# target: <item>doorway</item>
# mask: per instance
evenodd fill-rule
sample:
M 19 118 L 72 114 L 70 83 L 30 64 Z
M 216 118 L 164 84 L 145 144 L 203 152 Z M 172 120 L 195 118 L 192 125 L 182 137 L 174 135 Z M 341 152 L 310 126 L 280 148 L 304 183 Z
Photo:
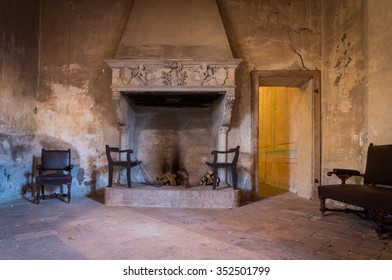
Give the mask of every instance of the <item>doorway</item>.
M 320 138 L 321 132 L 320 71 L 268 71 L 256 70 L 251 72 L 252 86 L 252 132 L 253 164 L 254 168 L 253 177 L 253 196 L 257 199 L 287 191 L 295 193 L 299 196 L 311 199 L 316 197 L 316 189 L 320 179 L 321 165 L 321 144 Z

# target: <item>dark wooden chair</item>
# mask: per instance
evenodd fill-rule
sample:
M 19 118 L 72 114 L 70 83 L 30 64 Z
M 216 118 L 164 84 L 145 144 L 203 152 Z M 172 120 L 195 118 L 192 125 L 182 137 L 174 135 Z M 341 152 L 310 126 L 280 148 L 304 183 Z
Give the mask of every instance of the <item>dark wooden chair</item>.
M 239 152 L 240 146 L 235 147 L 237 148 L 232 148 L 226 151 L 221 151 L 215 150 L 210 153 L 214 156 L 212 162 L 206 162 L 207 165 L 213 168 L 214 177 L 213 184 L 213 189 L 216 189 L 217 183 L 217 179 L 218 169 L 221 168 L 230 169 L 232 174 L 232 179 L 233 189 L 237 189 L 237 163 L 239 156 Z M 227 156 L 224 157 L 227 158 L 231 156 L 231 161 L 229 160 L 224 161 L 226 162 L 219 162 L 219 154 L 223 154 Z
M 327 173 L 327 175 L 337 175 L 341 180 L 341 184 L 321 185 L 318 188 L 318 194 L 320 201 L 320 210 L 323 215 L 328 211 L 335 211 L 354 212 L 366 218 L 374 218 L 377 223 L 376 231 L 380 236 L 388 231 L 385 227 L 385 216 L 392 214 L 392 145 L 377 145 L 369 144 L 365 173 L 361 174 L 358 170 L 346 169 L 333 169 L 333 171 Z M 326 208 L 326 199 L 330 199 L 352 205 L 361 207 L 362 209 L 358 210 L 346 208 L 345 209 L 337 208 Z M 363 184 L 346 184 L 346 180 L 352 176 L 359 176 L 363 177 Z
M 71 163 L 71 153 L 70 149 L 66 150 L 48 150 L 42 149 L 41 160 L 41 164 L 38 164 L 36 167 L 39 173 L 35 178 L 36 187 L 36 203 L 39 204 L 41 199 L 52 198 L 58 198 L 62 200 L 66 198 L 68 203 L 70 203 L 71 197 L 71 192 L 72 178 L 71 171 L 73 167 Z M 45 194 L 44 189 L 45 185 L 57 185 L 62 186 L 62 185 L 67 185 L 67 193 L 63 193 L 62 188 L 60 194 L 54 193 L 47 195 Z
M 108 187 L 112 187 L 113 175 L 115 165 L 116 166 L 126 168 L 127 180 L 127 184 L 130 189 L 132 185 L 131 180 L 131 168 L 136 166 L 140 164 L 142 162 L 135 160 L 131 160 L 131 155 L 134 151 L 131 149 L 120 150 L 119 148 L 115 147 L 111 147 L 108 145 L 105 146 L 106 150 L 106 154 L 108 162 Z M 123 154 L 127 155 L 126 156 L 125 160 L 124 158 L 123 160 L 121 156 Z

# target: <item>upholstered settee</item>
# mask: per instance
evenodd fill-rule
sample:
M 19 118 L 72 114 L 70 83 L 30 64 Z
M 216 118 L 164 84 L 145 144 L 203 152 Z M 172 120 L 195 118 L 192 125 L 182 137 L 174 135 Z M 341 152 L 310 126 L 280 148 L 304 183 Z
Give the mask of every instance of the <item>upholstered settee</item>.
M 381 239 L 390 233 L 389 229 L 385 225 L 385 218 L 392 213 L 392 145 L 376 145 L 370 144 L 368 148 L 366 168 L 365 173 L 361 174 L 358 170 L 346 169 L 334 169 L 327 174 L 330 176 L 335 175 L 342 180 L 340 184 L 322 185 L 318 186 L 318 194 L 320 201 L 320 210 L 323 215 L 328 211 L 336 211 L 355 212 L 359 213 L 366 218 L 374 218 L 376 222 L 376 231 Z M 347 208 L 326 208 L 326 199 L 329 199 L 351 205 L 358 206 L 359 210 Z M 346 180 L 352 176 L 359 176 L 363 177 L 363 184 L 346 184 Z

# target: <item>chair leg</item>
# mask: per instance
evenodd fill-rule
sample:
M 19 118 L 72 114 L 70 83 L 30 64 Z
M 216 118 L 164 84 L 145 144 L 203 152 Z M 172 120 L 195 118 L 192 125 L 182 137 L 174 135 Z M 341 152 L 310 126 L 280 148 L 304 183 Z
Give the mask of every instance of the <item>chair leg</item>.
M 213 168 L 214 179 L 213 180 L 213 190 L 217 189 L 216 188 L 217 182 L 218 172 L 217 168 Z
M 376 230 L 375 230 L 378 235 L 379 239 L 384 239 L 384 237 L 388 237 L 390 236 L 390 232 L 385 226 L 385 222 L 384 213 L 380 211 L 375 211 L 376 219 Z
M 326 205 L 325 203 L 326 199 L 322 198 L 320 198 L 320 209 L 319 209 L 322 215 L 325 216 L 326 209 Z
M 40 202 L 41 186 L 41 185 L 37 185 L 36 188 L 36 204 L 38 205 Z
M 109 165 L 108 176 L 108 187 L 112 187 L 113 173 L 113 167 L 110 163 Z
M 131 167 L 127 167 L 127 183 L 129 188 L 131 188 Z
M 71 184 L 67 184 L 68 191 L 67 194 L 67 202 L 70 203 L 71 199 Z
M 233 189 L 236 190 L 237 188 L 237 171 L 236 167 L 232 167 L 232 175 L 233 185 Z

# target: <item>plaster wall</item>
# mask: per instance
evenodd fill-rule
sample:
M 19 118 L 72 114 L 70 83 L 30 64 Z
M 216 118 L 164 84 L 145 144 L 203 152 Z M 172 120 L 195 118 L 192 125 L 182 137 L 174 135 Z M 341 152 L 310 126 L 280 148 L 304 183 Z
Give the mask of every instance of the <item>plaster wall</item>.
M 0 7 L 0 201 L 20 196 L 27 187 L 31 179 L 33 156 L 36 150 L 35 132 L 37 128 L 35 101 L 36 87 L 37 89 L 38 65 L 39 1 L 12 1 L 0 0 Z
M 250 70 L 315 70 L 321 68 L 321 1 L 315 0 L 304 1 L 300 0 L 296 1 L 249 1 L 217 0 L 218 4 L 234 58 L 240 58 L 244 60 L 237 71 L 236 82 L 237 87 L 236 98 L 233 108 L 231 128 L 228 135 L 228 146 L 233 147 L 237 145 L 241 146 L 239 182 L 245 198 L 252 196 L 252 175 L 253 155 L 257 150 L 252 151 L 252 130 L 259 129 L 252 126 L 251 107 L 251 85 Z
M 328 169 L 339 167 L 357 169 L 364 173 L 365 169 L 367 148 L 370 143 L 379 144 L 388 144 L 392 142 L 391 122 L 392 116 L 391 108 L 392 104 L 392 96 L 389 92 L 392 84 L 390 77 L 392 71 L 390 67 L 392 56 L 388 46 L 392 43 L 388 31 L 391 23 L 392 5 L 389 1 L 375 1 L 358 0 L 354 1 L 323 1 L 323 8 L 323 128 L 323 182 L 333 181 L 337 179 L 324 176 Z M 352 177 L 352 181 L 360 180 Z
M 133 5 L 133 0 L 73 0 L 9 1 L 0 0 L 0 51 L 0 102 L 1 108 L 0 125 L 0 200 L 7 200 L 20 195 L 32 171 L 32 159 L 39 156 L 41 148 L 71 148 L 75 165 L 73 190 L 75 195 L 84 195 L 98 190 L 107 185 L 105 144 L 118 145 L 119 133 L 111 91 L 111 73 L 104 60 L 114 58 L 124 29 Z M 391 122 L 390 65 L 391 55 L 388 49 L 391 39 L 388 35 L 392 9 L 390 1 L 342 0 L 283 0 L 263 1 L 216 0 L 234 58 L 243 59 L 236 74 L 236 100 L 234 104 L 228 147 L 241 146 L 239 185 L 245 195 L 252 192 L 252 174 L 253 152 L 251 142 L 252 129 L 250 70 L 311 70 L 320 69 L 322 73 L 322 174 L 331 167 L 346 167 L 363 169 L 367 143 L 389 143 L 392 138 Z M 323 176 L 322 183 L 333 179 Z
M 41 148 L 71 148 L 75 166 L 74 173 L 73 194 L 84 195 L 98 190 L 107 184 L 106 158 L 104 154 L 104 144 L 118 145 L 119 134 L 115 111 L 110 89 L 111 73 L 103 60 L 114 58 L 125 26 L 133 5 L 133 1 L 123 0 L 108 1 L 102 0 L 86 1 L 56 0 L 44 0 L 31 3 L 34 13 L 35 28 L 39 27 L 40 34 L 39 49 L 39 60 L 32 69 L 39 69 L 38 87 L 27 109 L 32 111 L 32 124 L 26 125 L 26 131 L 21 131 L 24 138 L 27 130 L 32 132 L 35 144 L 23 158 L 38 156 Z M 239 187 L 250 194 L 252 187 L 250 171 L 252 167 L 251 132 L 251 118 L 250 69 L 314 69 L 320 67 L 321 49 L 320 0 L 272 1 L 240 1 L 218 0 L 217 3 L 234 58 L 245 59 L 237 71 L 237 88 L 228 147 L 241 146 Z M 6 184 L 15 193 L 20 192 L 21 184 L 20 179 L 12 179 L 12 184 Z M 38 56 L 38 49 L 30 41 L 28 50 Z M 18 97 L 12 104 L 21 104 L 23 97 Z M 14 178 L 23 178 L 23 172 L 17 172 Z M 4 197 L 10 198 L 10 190 L 3 193 Z M 8 30 L 9 35 L 15 34 L 14 30 Z M 33 142 L 27 140 L 22 140 L 24 144 Z M 22 25 L 32 27 L 27 22 Z M 12 118 L 18 116 L 13 111 Z
M 36 118 L 39 125 L 36 132 L 41 139 L 41 146 L 48 148 L 71 148 L 72 160 L 75 167 L 73 171 L 74 179 L 72 190 L 73 195 L 85 195 L 97 191 L 102 187 L 107 185 L 107 161 L 104 152 L 105 143 L 114 146 L 119 146 L 119 135 L 114 106 L 111 94 L 111 73 L 103 60 L 114 56 L 126 21 L 133 2 L 125 0 L 109 1 L 102 0 L 94 1 L 42 1 L 41 3 L 40 79 L 37 95 L 37 111 Z
M 367 108 L 368 116 L 368 139 L 375 144 L 388 144 L 392 142 L 392 95 L 391 91 L 392 85 L 392 70 L 391 66 L 392 60 L 392 54 L 390 46 L 392 45 L 392 38 L 390 28 L 392 21 L 392 1 L 373 0 L 366 4 L 365 9 L 367 15 L 367 22 L 365 22 L 365 30 L 364 32 L 367 36 L 367 55 L 368 59 L 367 68 L 368 98 L 368 104 Z
M 366 102 L 367 98 L 366 71 L 366 35 L 364 31 L 364 12 L 363 1 L 359 0 L 352 1 L 323 1 L 323 64 L 322 125 L 322 149 L 323 159 L 322 174 L 326 182 L 336 180 L 326 176 L 327 171 L 333 168 L 345 168 L 361 169 L 364 161 L 363 151 L 367 144 Z

